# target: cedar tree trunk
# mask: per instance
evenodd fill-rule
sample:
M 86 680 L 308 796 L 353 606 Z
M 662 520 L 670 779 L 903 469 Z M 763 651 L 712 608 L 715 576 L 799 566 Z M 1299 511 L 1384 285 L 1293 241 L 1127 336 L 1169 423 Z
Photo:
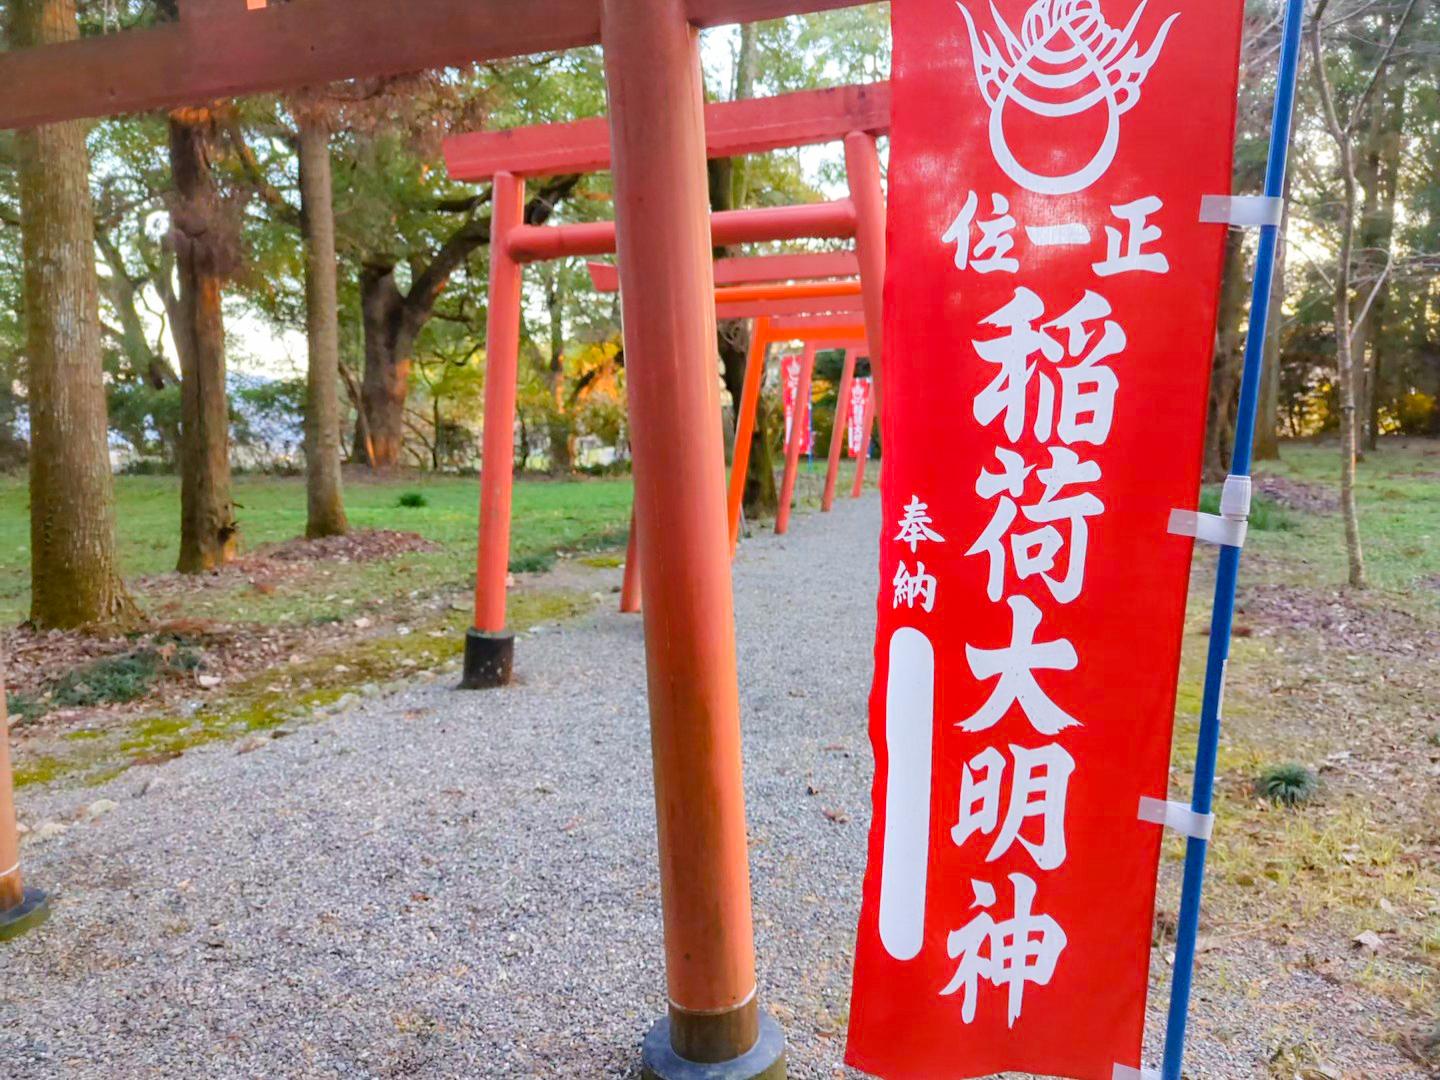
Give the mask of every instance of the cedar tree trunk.
M 301 117 L 298 137 L 303 227 L 305 236 L 307 327 L 309 354 L 305 432 L 307 475 L 307 537 L 313 538 L 346 534 L 348 527 L 342 495 L 339 389 L 339 343 L 337 271 L 329 133 L 320 121 Z
M 170 154 L 175 188 L 170 241 L 175 253 L 179 303 L 172 329 L 181 364 L 181 540 L 177 569 L 184 574 L 213 570 L 234 558 L 239 531 L 231 496 L 225 342 L 222 308 L 222 280 L 233 268 L 236 254 L 209 164 L 208 143 L 213 121 L 209 110 L 199 109 L 173 112 L 169 121 Z
M 117 558 L 113 480 L 110 466 L 88 157 L 83 122 L 70 122 L 37 128 L 17 135 L 19 196 L 21 208 L 26 330 L 29 367 L 31 542 L 31 621 L 40 628 L 65 628 L 128 621 L 137 614 L 121 579 Z M 12 10 L 12 41 L 17 47 L 56 43 L 79 37 L 74 0 L 16 0 Z

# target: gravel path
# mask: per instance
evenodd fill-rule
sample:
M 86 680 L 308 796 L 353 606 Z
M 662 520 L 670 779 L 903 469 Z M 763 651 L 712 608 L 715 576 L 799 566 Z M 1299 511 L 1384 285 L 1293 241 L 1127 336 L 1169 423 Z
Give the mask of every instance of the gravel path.
M 20 811 L 32 829 L 104 798 L 117 806 L 52 838 L 26 843 L 27 873 L 56 896 L 52 924 L 0 952 L 0 1073 L 7 1077 L 634 1077 L 640 1038 L 664 1002 L 640 620 L 608 612 L 525 637 L 518 646 L 520 684 L 502 693 L 455 694 L 448 673 L 373 699 L 243 754 L 234 744 L 193 751 L 166 766 L 134 769 L 102 788 L 27 794 Z M 789 538 L 747 542 L 737 564 L 737 602 L 762 998 L 789 1033 L 793 1077 L 839 1077 L 867 818 L 870 759 L 864 731 L 873 613 L 878 502 L 873 494 L 826 517 L 800 515 Z M 1319 976 L 1288 972 L 1241 941 L 1203 984 L 1191 1075 L 1210 1079 L 1265 1075 L 1277 1028 L 1315 1031 L 1339 1072 L 1294 1075 L 1419 1076 L 1376 1037 L 1377 1006 L 1347 998 Z M 1259 974 L 1269 987 L 1264 1007 L 1245 990 Z

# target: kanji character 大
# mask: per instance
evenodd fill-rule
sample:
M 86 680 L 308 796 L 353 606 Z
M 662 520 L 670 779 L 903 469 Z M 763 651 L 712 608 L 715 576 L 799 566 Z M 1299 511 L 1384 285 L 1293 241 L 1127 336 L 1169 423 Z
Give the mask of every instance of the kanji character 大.
M 1006 600 L 1012 612 L 1013 626 L 1011 645 L 993 651 L 966 644 L 966 656 L 972 673 L 977 680 L 998 679 L 986 703 L 972 716 L 958 725 L 968 733 L 990 729 L 1005 716 L 1013 705 L 1018 704 L 1034 729 L 1044 735 L 1051 736 L 1080 723 L 1053 702 L 1036 680 L 1035 672 L 1041 670 L 1074 670 L 1078 665 L 1078 655 L 1068 638 L 1038 643 L 1033 639 L 1041 621 L 1041 610 L 1025 596 L 1013 596 Z

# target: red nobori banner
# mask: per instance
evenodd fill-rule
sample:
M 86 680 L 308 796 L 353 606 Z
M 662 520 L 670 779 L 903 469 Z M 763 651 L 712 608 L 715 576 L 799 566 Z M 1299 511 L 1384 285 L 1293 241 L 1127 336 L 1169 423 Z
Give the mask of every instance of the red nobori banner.
M 859 458 L 867 452 L 866 439 L 867 432 L 866 427 L 867 410 L 872 390 L 872 382 L 870 378 L 855 378 L 851 384 L 847 415 L 847 447 L 850 458 Z
M 788 447 L 792 434 L 795 411 L 795 402 L 805 361 L 800 355 L 787 355 L 782 358 L 780 370 L 782 381 L 782 399 L 784 419 L 784 446 Z M 801 446 L 801 453 L 807 455 L 814 451 L 814 434 L 811 425 L 811 403 L 806 402 L 802 421 L 806 426 L 805 436 Z
M 895 57 L 886 325 L 881 591 L 870 726 L 876 761 L 873 823 L 858 943 L 847 1061 L 890 1080 L 948 1080 L 1010 1070 L 1101 1080 L 1140 1063 L 1161 829 L 1138 818 L 1141 797 L 1166 798 L 1174 700 L 1192 541 L 1166 532 L 1171 509 L 1195 507 L 1225 229 L 1200 222 L 1202 196 L 1230 192 L 1242 0 L 902 0 L 893 5 Z

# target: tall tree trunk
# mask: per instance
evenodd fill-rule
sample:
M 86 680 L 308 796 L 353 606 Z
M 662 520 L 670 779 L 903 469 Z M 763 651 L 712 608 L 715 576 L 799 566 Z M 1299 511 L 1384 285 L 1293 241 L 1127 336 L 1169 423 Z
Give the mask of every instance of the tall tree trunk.
M 1375 107 L 1378 115 L 1382 118 L 1377 135 L 1376 199 L 1373 217 L 1361 225 L 1364 230 L 1362 244 L 1373 246 L 1377 252 L 1372 262 L 1385 277 L 1376 288 L 1364 329 L 1364 338 L 1369 341 L 1370 362 L 1366 380 L 1365 439 L 1368 450 L 1377 450 L 1384 391 L 1386 328 L 1391 290 L 1391 276 L 1387 271 L 1393 247 L 1396 206 L 1398 200 L 1401 160 L 1404 144 L 1403 128 L 1406 112 L 1407 81 L 1401 77 L 1394 79 L 1385 100 Z
M 570 444 L 572 425 L 566 413 L 564 386 L 564 333 L 563 316 L 564 292 L 559 265 L 549 262 L 546 266 L 545 286 L 549 321 L 549 359 L 545 374 L 551 407 L 547 424 L 551 475 L 571 474 L 573 466 Z
M 1320 0 L 1312 17 L 1310 37 L 1315 77 L 1320 91 L 1326 126 L 1337 147 L 1343 190 L 1341 241 L 1335 278 L 1334 302 L 1341 445 L 1341 506 L 1347 554 L 1349 584 L 1355 588 L 1365 588 L 1366 577 L 1355 492 L 1357 448 L 1354 354 L 1352 348 L 1351 298 L 1356 212 L 1358 201 L 1355 161 L 1350 129 L 1340 121 L 1335 105 L 1333 91 L 1325 69 L 1321 34 L 1322 18 L 1329 0 Z
M 110 465 L 88 161 L 84 123 L 72 122 L 38 128 L 17 135 L 29 381 L 32 623 L 43 628 L 65 628 L 128 621 L 138 614 L 123 584 L 118 565 L 113 485 Z M 74 0 L 13 0 L 11 34 L 15 47 L 67 42 L 79 37 Z
M 404 410 L 408 395 L 414 337 L 408 329 L 404 299 L 395 281 L 393 266 L 371 265 L 363 268 L 361 273 L 362 315 L 364 324 L 365 358 L 361 396 L 368 442 L 361 443 L 358 424 L 355 456 L 378 471 L 388 471 L 398 467 L 404 443 Z
M 313 538 L 346 534 L 348 527 L 342 493 L 339 387 L 339 343 L 337 269 L 333 204 L 333 188 L 328 128 L 315 117 L 300 117 L 298 140 L 303 227 L 305 236 L 307 327 L 309 354 L 305 432 L 307 475 L 307 537 Z
M 1232 228 L 1227 232 L 1224 261 L 1224 269 L 1209 399 L 1209 412 L 1205 446 L 1204 477 L 1210 481 L 1222 480 L 1229 470 L 1234 438 L 1235 398 L 1243 356 L 1243 337 L 1240 324 L 1244 318 L 1247 280 L 1243 230 Z
M 490 240 L 490 217 L 469 218 L 450 235 L 428 264 L 415 272 L 409 292 L 402 295 L 395 280 L 393 257 L 383 256 L 367 261 L 361 272 L 361 296 L 365 349 L 365 366 L 361 399 L 366 423 L 357 425 L 354 456 L 383 471 L 398 465 L 404 442 L 404 413 L 415 342 L 429 319 L 452 274 L 466 263 L 472 254 Z M 526 204 L 524 221 L 530 225 L 544 224 L 561 201 L 568 197 L 580 180 L 578 173 L 549 179 Z M 369 438 L 362 438 L 362 427 Z
M 1259 414 L 1257 421 L 1254 454 L 1256 460 L 1276 460 L 1280 459 L 1279 438 L 1279 404 L 1281 377 L 1281 346 L 1284 324 L 1283 306 L 1286 295 L 1290 182 L 1287 175 L 1285 190 L 1285 210 L 1279 230 L 1270 305 L 1270 313 L 1266 331 Z
M 208 144 L 213 121 L 209 110 L 188 110 L 172 114 L 169 121 L 170 154 L 175 187 L 170 239 L 175 252 L 180 307 L 171 327 L 181 362 L 181 540 L 177 569 L 184 574 L 211 571 L 235 558 L 239 529 L 231 496 L 225 342 L 222 308 L 222 281 L 233 268 L 236 255 L 209 163 Z
M 743 500 L 746 514 L 753 517 L 776 513 L 780 504 L 768 431 L 770 419 L 763 393 L 758 401 Z M 721 324 L 718 329 L 718 345 L 723 381 L 737 410 L 741 401 L 749 348 L 749 334 L 742 323 Z M 730 210 L 743 205 L 748 194 L 749 172 L 745 158 L 712 160 L 709 164 L 710 198 L 712 211 Z M 732 97 L 735 101 L 753 98 L 758 69 L 758 45 L 755 25 L 742 24 Z M 718 249 L 717 258 L 737 254 L 732 249 Z

